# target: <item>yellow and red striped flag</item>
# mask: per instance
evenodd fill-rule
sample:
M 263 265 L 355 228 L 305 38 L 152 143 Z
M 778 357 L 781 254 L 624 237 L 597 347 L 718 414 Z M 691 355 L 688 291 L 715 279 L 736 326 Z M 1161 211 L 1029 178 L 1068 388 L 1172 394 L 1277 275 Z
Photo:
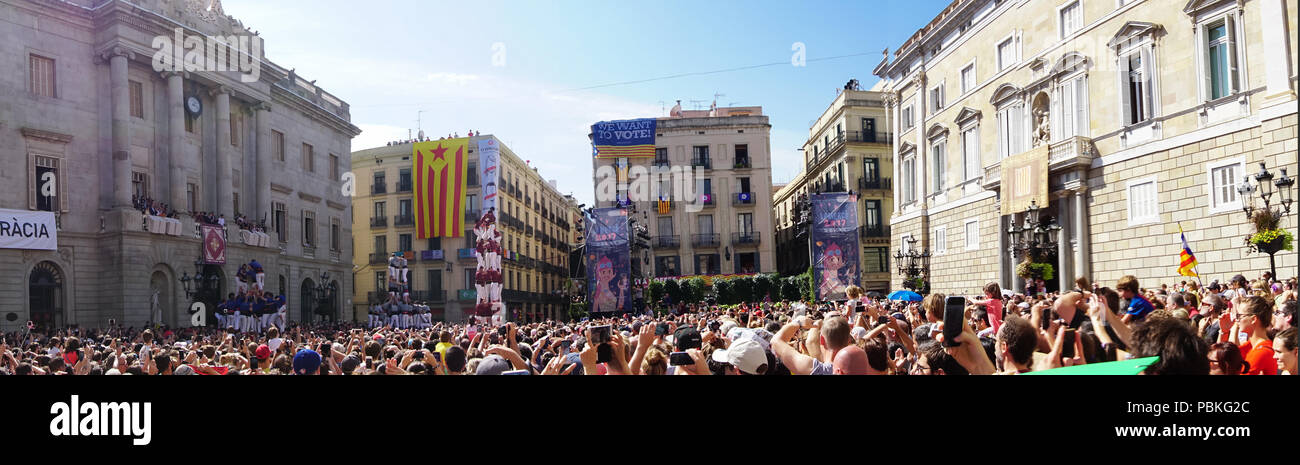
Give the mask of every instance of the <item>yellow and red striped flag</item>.
M 1180 264 L 1178 270 L 1179 275 L 1186 276 L 1190 276 L 1199 277 L 1194 269 L 1198 264 L 1183 231 L 1180 224 L 1180 235 L 1182 243 L 1182 250 L 1180 254 Z
M 414 195 L 416 200 L 415 215 L 418 239 L 434 237 L 458 237 L 462 235 L 465 199 L 467 190 L 468 138 L 459 138 L 415 143 L 413 157 L 415 177 Z

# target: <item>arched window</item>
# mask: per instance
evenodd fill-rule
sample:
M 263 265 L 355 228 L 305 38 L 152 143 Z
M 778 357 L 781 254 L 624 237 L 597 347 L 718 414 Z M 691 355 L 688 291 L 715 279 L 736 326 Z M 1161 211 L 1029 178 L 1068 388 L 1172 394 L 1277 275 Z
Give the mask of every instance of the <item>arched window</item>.
M 37 264 L 32 270 L 29 280 L 29 302 L 30 318 L 37 328 L 56 328 L 64 326 L 65 322 L 64 305 L 65 299 L 63 286 L 64 276 L 57 264 L 46 261 Z

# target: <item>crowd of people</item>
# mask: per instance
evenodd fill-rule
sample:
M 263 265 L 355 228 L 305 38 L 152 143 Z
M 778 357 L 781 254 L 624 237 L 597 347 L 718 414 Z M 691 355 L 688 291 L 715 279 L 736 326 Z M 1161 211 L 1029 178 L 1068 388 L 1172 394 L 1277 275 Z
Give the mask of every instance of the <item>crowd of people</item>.
M 148 197 L 141 197 L 133 194 L 132 199 L 133 208 L 142 212 L 143 214 L 152 216 L 175 219 L 179 217 L 179 213 L 164 202 L 158 201 Z
M 197 211 L 192 213 L 192 217 L 199 223 L 212 226 L 219 226 L 224 227 L 226 222 L 224 215 L 212 212 Z
M 1144 369 L 1144 374 L 1297 374 L 1296 282 L 1236 277 L 1224 285 L 1199 286 L 1191 282 L 1144 289 L 1133 276 L 1124 276 L 1111 288 L 1079 280 L 1071 291 L 1005 295 L 995 282 L 985 287 L 981 296 L 965 296 L 960 330 L 945 331 L 946 296 L 932 293 L 919 302 L 889 301 L 851 285 L 845 302 L 767 302 L 726 307 L 703 305 L 666 309 L 657 316 L 623 314 L 571 322 L 552 321 L 495 325 L 473 318 L 461 323 L 372 320 L 366 325 L 351 322 L 305 325 L 278 320 L 240 331 L 226 323 L 214 328 L 128 328 L 76 329 L 6 334 L 0 345 L 0 374 L 317 375 L 729 375 L 922 375 L 1015 374 L 1133 358 L 1160 357 Z M 284 305 L 283 299 L 261 292 L 262 309 Z M 260 298 L 256 295 L 244 301 L 252 312 Z M 398 315 L 406 315 L 394 295 Z
M 260 233 L 266 233 L 266 226 L 264 221 L 255 221 L 251 220 L 246 216 L 238 213 L 235 218 L 235 222 L 239 229 L 249 231 Z

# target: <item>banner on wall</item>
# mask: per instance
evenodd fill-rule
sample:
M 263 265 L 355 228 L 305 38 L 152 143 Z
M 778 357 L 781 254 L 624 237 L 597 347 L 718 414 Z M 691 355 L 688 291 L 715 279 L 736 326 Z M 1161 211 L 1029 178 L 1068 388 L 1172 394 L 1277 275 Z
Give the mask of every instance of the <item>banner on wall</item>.
M 813 271 L 816 282 L 816 300 L 821 301 L 846 299 L 845 288 L 850 285 L 860 285 L 858 223 L 856 212 L 856 195 L 845 193 L 811 194 L 813 222 L 811 240 Z
M 36 211 L 27 211 L 0 209 L 0 249 L 57 250 L 57 225 L 55 216 L 53 212 Z
M 595 158 L 651 158 L 655 156 L 655 151 L 657 120 L 652 118 L 630 120 L 602 121 L 591 126 Z
M 1049 201 L 1048 196 L 1049 144 L 1043 144 L 1026 152 L 1004 159 L 1001 163 L 1001 215 L 1008 215 L 1022 212 L 1027 210 L 1031 202 L 1040 208 L 1047 208 Z
M 218 265 L 222 265 L 226 263 L 225 255 L 226 243 L 223 228 L 219 226 L 201 225 L 201 233 L 203 240 L 203 260 L 205 264 Z
M 479 219 L 473 230 L 475 238 L 474 249 L 477 264 L 474 279 L 477 296 L 473 314 L 494 324 L 499 324 L 509 315 L 501 299 L 503 282 L 502 269 L 502 256 L 510 257 L 509 252 L 503 249 L 502 242 L 503 234 L 498 230 L 495 210 L 497 205 L 497 188 L 499 172 L 499 146 L 494 137 L 478 141 L 477 149 L 479 156 L 478 170 L 483 201 Z
M 594 209 L 586 230 L 586 257 L 589 305 L 592 313 L 608 314 L 618 312 L 625 312 L 631 309 L 632 304 L 629 286 L 630 272 L 630 256 L 627 209 L 619 208 Z
M 462 237 L 466 190 L 468 186 L 468 137 L 415 143 L 413 149 L 415 216 L 418 238 L 423 239 L 433 237 Z

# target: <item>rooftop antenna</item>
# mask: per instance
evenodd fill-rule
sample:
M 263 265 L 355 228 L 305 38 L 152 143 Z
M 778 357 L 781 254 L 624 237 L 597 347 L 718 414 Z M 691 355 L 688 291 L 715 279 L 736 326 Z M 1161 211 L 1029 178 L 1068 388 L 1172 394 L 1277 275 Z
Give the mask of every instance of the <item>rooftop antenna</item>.
M 664 101 L 657 102 L 661 104 L 661 112 L 662 112 L 666 113 L 666 102 Z
M 424 138 L 424 134 L 422 128 L 422 113 L 427 112 L 424 110 L 419 110 L 417 113 L 417 129 L 419 130 L 419 134 L 420 138 Z
M 689 100 L 689 101 L 693 106 L 695 111 L 696 110 L 700 110 L 701 105 L 706 101 L 700 100 Z

